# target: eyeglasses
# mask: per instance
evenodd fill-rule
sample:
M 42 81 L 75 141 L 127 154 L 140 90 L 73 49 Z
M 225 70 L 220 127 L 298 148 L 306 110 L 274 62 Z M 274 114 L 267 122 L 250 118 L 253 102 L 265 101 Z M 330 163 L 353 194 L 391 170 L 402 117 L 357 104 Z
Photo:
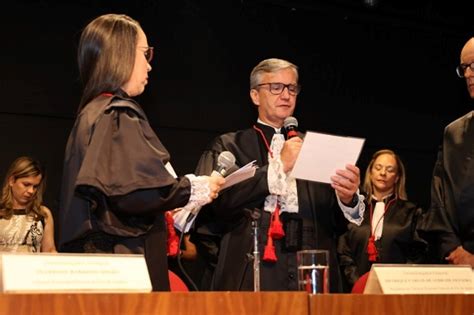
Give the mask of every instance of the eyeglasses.
M 473 62 L 469 64 L 464 64 L 462 63 L 456 67 L 456 72 L 459 78 L 464 78 L 465 72 L 467 68 L 471 68 L 469 69 L 474 72 L 474 62 Z
M 153 58 L 154 54 L 154 47 L 139 47 L 137 48 L 144 49 L 143 52 L 146 59 L 149 64 Z
M 257 87 L 264 86 L 269 86 L 269 90 L 271 94 L 276 95 L 280 95 L 286 87 L 288 89 L 288 93 L 293 96 L 298 94 L 301 90 L 301 85 L 289 84 L 280 83 L 276 82 L 278 83 L 262 83 L 257 85 Z

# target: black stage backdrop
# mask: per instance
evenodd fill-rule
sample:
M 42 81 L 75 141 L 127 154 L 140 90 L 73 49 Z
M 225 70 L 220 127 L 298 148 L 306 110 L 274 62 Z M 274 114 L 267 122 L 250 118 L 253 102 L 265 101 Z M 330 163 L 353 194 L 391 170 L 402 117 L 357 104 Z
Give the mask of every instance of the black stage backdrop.
M 2 4 L 0 11 L 0 35 L 3 43 L 0 52 L 0 141 L 3 150 L 0 156 L 0 173 L 2 177 L 13 159 L 21 155 L 31 155 L 41 160 L 48 169 L 48 185 L 44 202 L 57 213 L 64 148 L 80 98 L 80 87 L 75 54 L 80 31 L 92 18 L 105 13 L 125 13 L 140 21 L 156 53 L 147 91 L 138 99 L 146 111 L 153 127 L 172 155 L 172 163 L 179 174 L 192 172 L 204 147 L 216 134 L 248 127 L 257 117 L 249 97 L 249 72 L 261 59 L 272 57 L 288 59 L 300 67 L 300 79 L 303 89 L 299 97 L 296 113 L 301 129 L 367 138 L 358 165 L 363 172 L 373 152 L 382 148 L 391 148 L 401 155 L 407 168 L 409 198 L 425 207 L 429 204 L 430 179 L 437 150 L 445 124 L 470 110 L 471 106 L 463 80 L 457 78 L 454 70 L 459 60 L 459 52 L 465 41 L 474 34 L 472 22 L 473 3 L 460 9 L 453 0 L 440 3 L 425 0 L 371 1 L 356 0 L 296 1 L 187 1 L 183 0 L 163 1 L 79 1 L 72 3 L 42 0 Z

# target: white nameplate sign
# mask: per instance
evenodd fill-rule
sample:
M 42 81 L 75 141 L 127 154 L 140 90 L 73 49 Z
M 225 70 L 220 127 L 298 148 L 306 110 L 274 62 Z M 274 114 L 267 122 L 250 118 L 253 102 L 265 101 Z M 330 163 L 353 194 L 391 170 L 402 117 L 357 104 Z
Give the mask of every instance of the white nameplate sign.
M 96 254 L 73 254 L 59 253 L 55 254 L 45 253 L 1 253 L 0 258 L 0 292 L 32 292 L 36 293 L 67 292 L 150 292 L 152 288 L 145 260 L 142 255 Z
M 473 273 L 470 266 L 458 265 L 421 265 L 399 264 L 374 264 L 371 268 L 365 288 L 363 293 L 374 294 L 470 294 L 474 293 Z

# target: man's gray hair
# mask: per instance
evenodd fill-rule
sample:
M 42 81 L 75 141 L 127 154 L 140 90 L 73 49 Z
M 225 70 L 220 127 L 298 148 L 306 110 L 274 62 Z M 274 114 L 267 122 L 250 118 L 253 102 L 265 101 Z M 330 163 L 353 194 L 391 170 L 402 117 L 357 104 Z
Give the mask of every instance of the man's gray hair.
M 261 82 L 261 78 L 264 73 L 273 73 L 284 69 L 291 68 L 295 72 L 296 76 L 297 84 L 298 80 L 298 67 L 292 63 L 288 61 L 282 59 L 274 58 L 269 58 L 271 59 L 266 59 L 262 61 L 256 66 L 253 69 L 250 75 L 250 88 L 255 89 Z

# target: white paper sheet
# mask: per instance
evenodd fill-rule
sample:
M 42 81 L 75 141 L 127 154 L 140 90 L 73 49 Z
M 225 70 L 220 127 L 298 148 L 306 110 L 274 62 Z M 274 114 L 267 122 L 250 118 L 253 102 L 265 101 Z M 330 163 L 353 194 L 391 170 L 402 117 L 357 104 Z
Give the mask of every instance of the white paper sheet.
M 356 164 L 358 158 L 365 140 L 362 138 L 347 137 L 311 132 L 307 132 L 304 139 L 302 147 L 291 174 L 295 178 L 326 183 L 331 183 L 330 177 L 334 175 L 337 169 L 345 169 L 345 164 Z
M 254 160 L 232 173 L 225 177 L 226 181 L 224 185 L 222 186 L 221 190 L 225 189 L 238 183 L 254 176 L 257 167 L 256 164 L 256 160 Z

